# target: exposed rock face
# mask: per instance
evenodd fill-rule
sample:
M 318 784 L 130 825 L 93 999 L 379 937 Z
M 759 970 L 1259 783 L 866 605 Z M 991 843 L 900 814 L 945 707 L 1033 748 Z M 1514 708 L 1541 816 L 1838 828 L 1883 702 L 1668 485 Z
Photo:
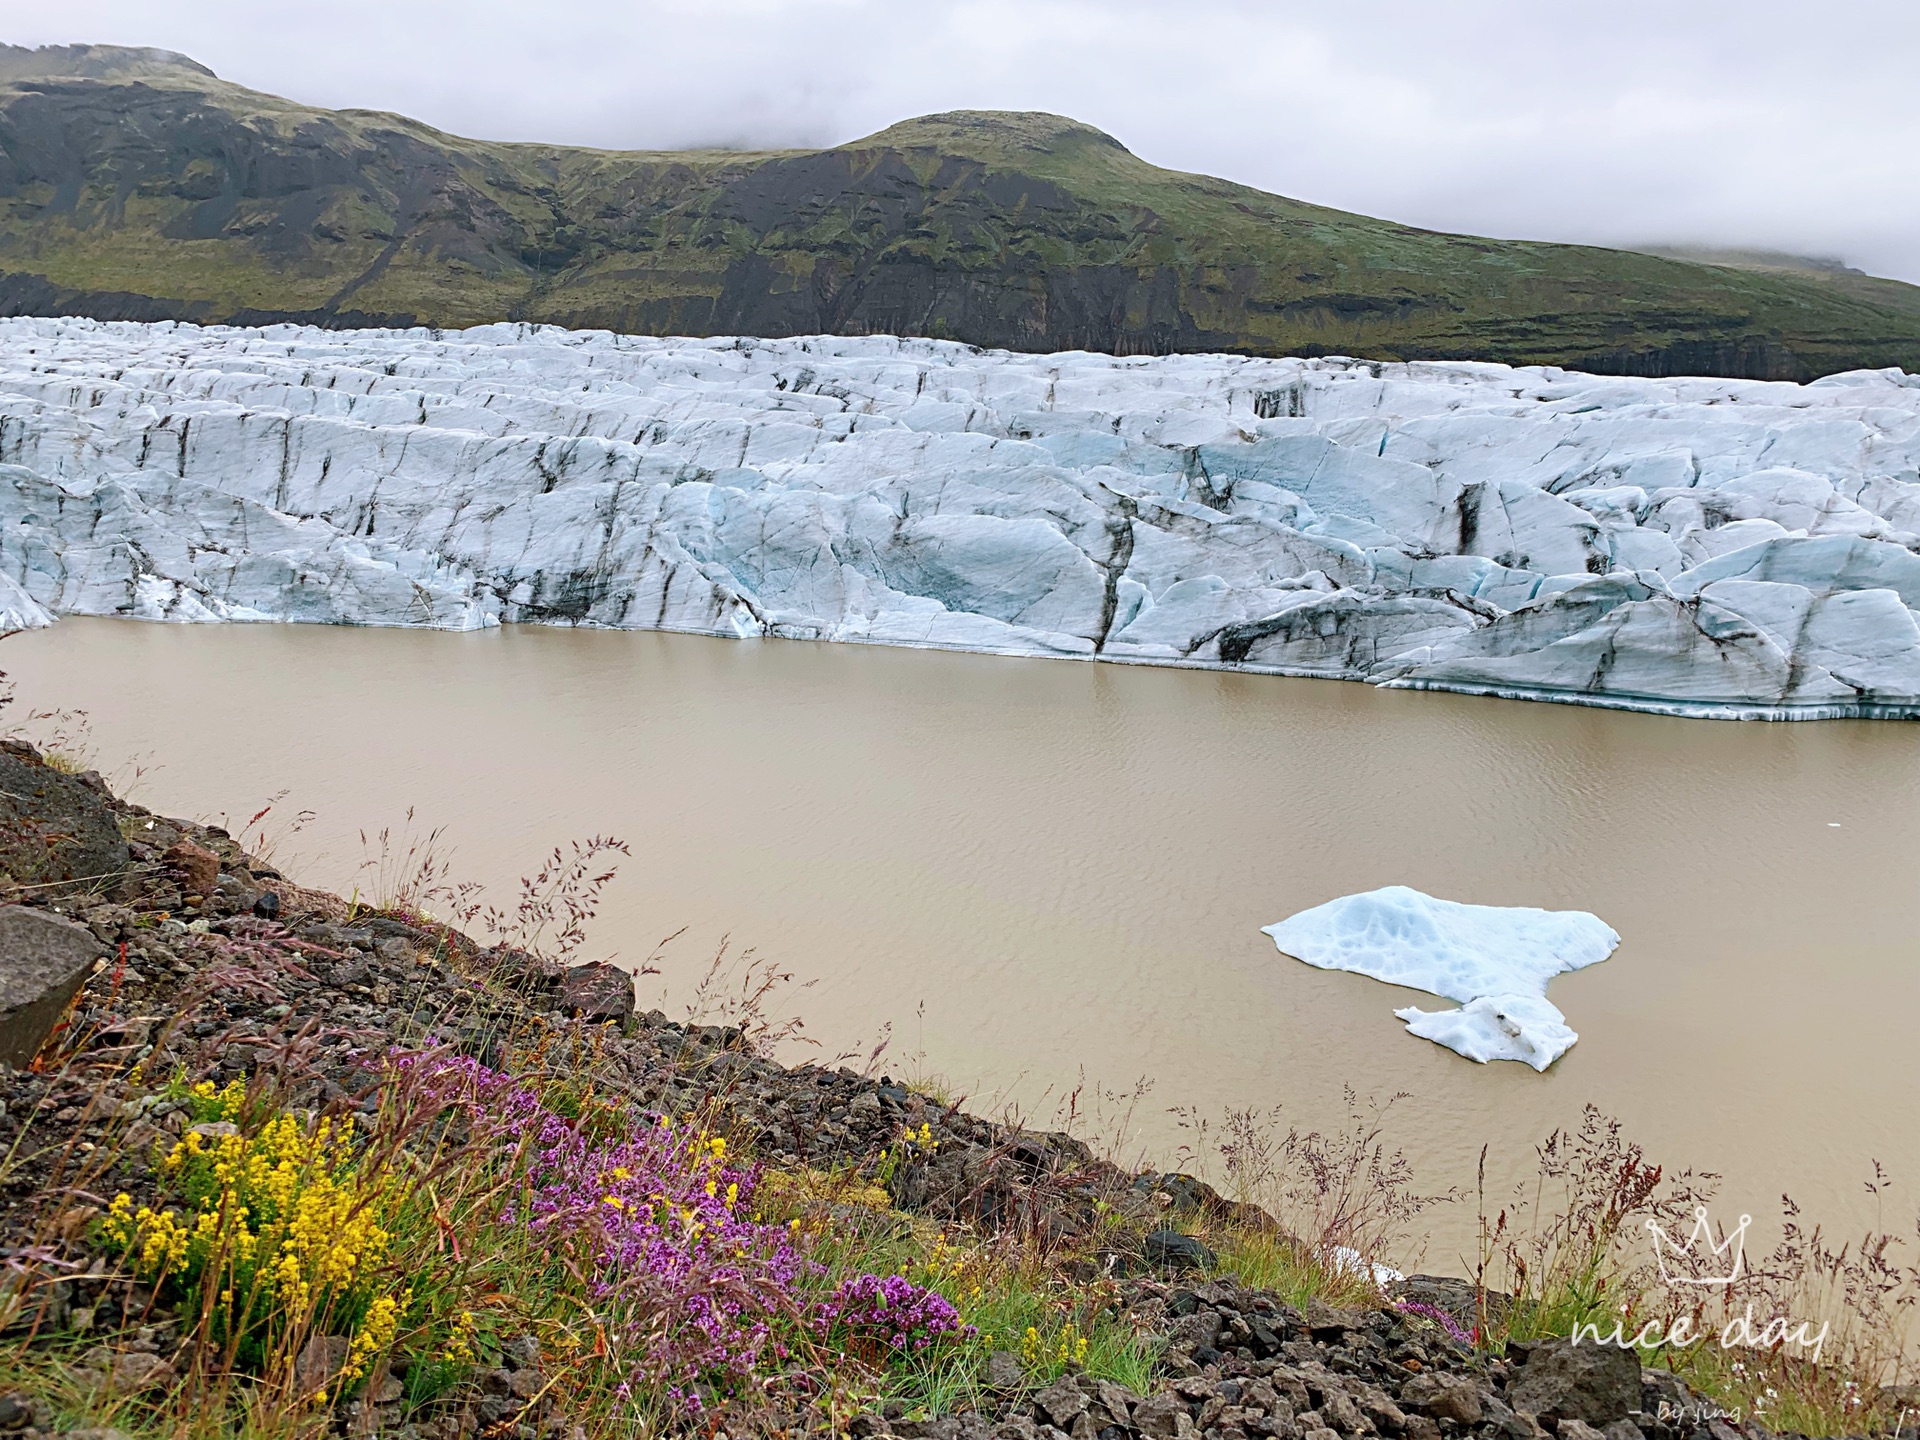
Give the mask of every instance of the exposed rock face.
M 0 1062 L 20 1068 L 31 1062 L 104 949 L 92 934 L 81 926 L 39 910 L 8 906 L 0 908 Z
M 0 868 L 23 884 L 102 881 L 122 873 L 129 863 L 129 850 L 104 799 L 79 780 L 49 767 L 32 756 L 0 750 Z
M 231 331 L 13 320 L 0 328 L 0 575 L 49 611 L 180 620 L 294 620 L 464 628 L 527 621 L 831 639 L 1227 667 L 1692 714 L 1786 718 L 1920 715 L 1920 377 L 1866 372 L 1801 386 L 1718 381 L 1633 381 L 1478 365 L 985 354 L 947 343 L 892 339 L 673 342 L 499 325 L 443 338 L 416 332 Z

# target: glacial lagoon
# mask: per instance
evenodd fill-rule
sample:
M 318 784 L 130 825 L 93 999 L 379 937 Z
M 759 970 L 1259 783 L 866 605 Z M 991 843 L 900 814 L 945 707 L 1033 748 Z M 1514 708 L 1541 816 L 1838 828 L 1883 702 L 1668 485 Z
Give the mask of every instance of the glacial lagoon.
M 1098 1096 L 1155 1076 L 1125 1143 L 1171 1165 L 1190 1136 L 1171 1108 L 1273 1107 L 1301 1128 L 1339 1122 L 1345 1088 L 1395 1103 L 1389 1128 L 1430 1188 L 1471 1184 L 1483 1143 L 1494 1193 L 1532 1169 L 1532 1146 L 1590 1102 L 1620 1119 L 1657 1161 L 1724 1172 L 1727 1206 L 1765 1217 L 1784 1190 L 1829 1223 L 1872 1219 L 1861 1183 L 1878 1157 L 1899 1181 L 1887 1219 L 1898 1228 L 1920 1183 L 1920 1053 L 1911 1041 L 1920 988 L 1920 748 L 1903 722 L 1725 723 L 1234 673 L 1019 659 L 871 646 L 512 626 L 470 634 L 307 625 L 171 625 L 71 617 L 0 647 L 25 710 L 83 707 L 100 765 L 155 810 L 243 821 L 282 791 L 272 817 L 315 812 L 278 855 L 300 877 L 344 891 L 371 884 L 361 832 L 443 826 L 457 872 L 506 893 L 556 843 L 611 832 L 632 845 L 588 948 L 636 966 L 682 926 L 641 996 L 674 1014 L 724 936 L 813 984 L 786 994 L 825 1056 L 865 1051 L 894 1022 L 882 1069 L 937 1071 L 981 1102 L 999 1096 L 1047 1123 L 1078 1087 L 1083 1132 L 1118 1131 L 1119 1109 Z M 1428 996 L 1283 959 L 1259 927 L 1333 897 L 1390 883 L 1461 901 L 1593 911 L 1624 937 L 1608 962 L 1554 980 L 1550 996 L 1582 1038 L 1551 1071 L 1472 1063 L 1407 1033 L 1391 1012 Z M 1456 1270 L 1472 1229 L 1472 1202 L 1436 1218 L 1429 1267 Z

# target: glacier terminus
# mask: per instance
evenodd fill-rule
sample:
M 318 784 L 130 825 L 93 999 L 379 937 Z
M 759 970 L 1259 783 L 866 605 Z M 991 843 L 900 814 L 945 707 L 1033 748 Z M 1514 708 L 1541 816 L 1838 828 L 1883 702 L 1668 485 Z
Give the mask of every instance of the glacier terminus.
M 19 318 L 0 320 L 0 624 L 19 629 L 65 613 L 179 621 L 282 621 L 468 628 L 531 622 L 943 647 L 983 652 L 1204 666 L 1725 718 L 1920 717 L 1920 377 L 1893 370 L 1842 374 L 1809 383 L 1619 378 L 1479 363 L 1013 353 L 889 336 L 669 340 L 506 324 L 461 331 L 234 328 Z

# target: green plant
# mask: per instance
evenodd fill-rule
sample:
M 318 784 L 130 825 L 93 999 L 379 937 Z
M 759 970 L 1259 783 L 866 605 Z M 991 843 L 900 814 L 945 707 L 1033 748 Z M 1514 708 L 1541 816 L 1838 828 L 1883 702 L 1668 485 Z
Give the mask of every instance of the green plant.
M 1503 1296 L 1486 1326 L 1489 1342 L 1586 1333 L 1637 1343 L 1643 1362 L 1671 1370 L 1728 1411 L 1758 1418 L 1771 1429 L 1814 1435 L 1854 1434 L 1893 1422 L 1883 1411 L 1879 1388 L 1908 1375 L 1907 1319 L 1920 1301 L 1920 1275 L 1903 1238 L 1880 1230 L 1838 1246 L 1800 1223 L 1794 1202 L 1785 1198 L 1780 1242 L 1767 1255 L 1747 1255 L 1726 1285 L 1669 1285 L 1645 1228 L 1651 1223 L 1672 1237 L 1686 1235 L 1717 1192 L 1717 1175 L 1655 1166 L 1613 1121 L 1589 1106 L 1576 1130 L 1555 1132 L 1541 1147 L 1532 1195 L 1518 1194 L 1489 1218 L 1483 1199 L 1481 1275 L 1486 1290 Z M 1869 1191 L 1880 1195 L 1888 1182 L 1876 1165 Z
M 988 1239 L 908 1225 L 847 1226 L 817 1214 L 807 1224 L 815 1227 L 815 1253 L 836 1277 L 889 1267 L 947 1296 L 970 1331 L 962 1341 L 925 1354 L 903 1356 L 855 1388 L 873 1403 L 898 1402 L 914 1413 L 933 1415 L 987 1403 L 985 1368 L 988 1357 L 999 1350 L 1015 1354 L 1030 1377 L 1042 1381 L 1067 1373 L 1083 1373 L 1114 1380 L 1144 1394 L 1158 1349 L 1119 1309 L 1117 1287 L 1108 1281 L 1079 1281 L 1012 1235 Z
M 250 1103 L 238 1081 L 219 1092 L 205 1081 L 186 1097 L 196 1122 L 159 1162 L 158 1170 L 171 1205 L 139 1205 L 124 1191 L 112 1200 L 99 1229 L 107 1246 L 123 1256 L 134 1274 L 176 1295 L 206 1335 L 230 1360 L 289 1387 L 296 1354 L 312 1334 L 345 1333 L 351 1342 L 335 1380 L 349 1385 L 364 1377 L 373 1359 L 390 1345 L 412 1296 L 383 1280 L 389 1235 L 381 1221 L 395 1201 L 390 1175 L 361 1165 L 352 1120 L 304 1122 L 285 1112 L 272 1112 L 243 1129 Z
M 1353 1266 L 1331 1263 L 1310 1247 L 1302 1245 L 1286 1234 L 1229 1224 L 1194 1227 L 1219 1257 L 1221 1268 L 1251 1287 L 1271 1290 L 1298 1309 L 1315 1297 L 1335 1306 L 1367 1306 L 1379 1303 L 1380 1291 L 1368 1273 Z
M 1413 1230 L 1420 1216 L 1434 1207 L 1454 1203 L 1461 1197 L 1456 1190 L 1425 1194 L 1417 1188 L 1411 1162 L 1385 1138 L 1393 1106 L 1411 1097 L 1401 1094 L 1363 1103 L 1349 1086 L 1344 1089 L 1348 1123 L 1335 1131 L 1283 1129 L 1278 1110 L 1228 1109 L 1218 1124 L 1190 1109 L 1173 1112 L 1194 1138 L 1183 1145 L 1180 1153 L 1204 1171 L 1217 1156 L 1236 1199 L 1266 1211 L 1303 1252 L 1302 1262 L 1344 1290 L 1355 1277 L 1377 1295 L 1370 1278 L 1375 1265 L 1413 1264 L 1422 1242 Z

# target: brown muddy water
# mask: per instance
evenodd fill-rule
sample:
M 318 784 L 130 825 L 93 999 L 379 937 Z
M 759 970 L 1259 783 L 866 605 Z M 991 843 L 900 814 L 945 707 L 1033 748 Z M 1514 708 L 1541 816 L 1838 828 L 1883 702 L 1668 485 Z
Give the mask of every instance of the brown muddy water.
M 310 883 L 369 888 L 361 831 L 443 825 L 459 872 L 505 894 L 556 843 L 611 832 L 633 845 L 588 946 L 633 964 L 683 926 L 651 991 L 672 1013 L 723 935 L 817 984 L 788 998 L 828 1054 L 864 1049 L 892 1021 L 887 1070 L 940 1072 L 982 1105 L 1009 1099 L 1046 1122 L 1076 1085 L 1120 1091 L 1152 1079 L 1124 1144 L 1170 1163 L 1187 1137 L 1171 1108 L 1275 1107 L 1302 1128 L 1341 1120 L 1344 1088 L 1397 1103 L 1389 1131 L 1430 1187 L 1470 1185 L 1484 1143 L 1495 1193 L 1533 1168 L 1532 1145 L 1592 1101 L 1659 1160 L 1724 1172 L 1724 1209 L 1772 1215 L 1783 1191 L 1843 1229 L 1874 1218 L 1862 1184 L 1876 1158 L 1899 1180 L 1885 1220 L 1906 1229 L 1920 1180 L 1920 731 L 1908 723 L 1716 723 L 1289 679 L 866 647 L 523 627 L 469 635 L 299 626 L 176 626 L 70 619 L 0 649 L 25 707 L 83 707 L 102 769 L 148 764 L 134 795 L 160 811 L 243 820 L 276 794 L 318 816 L 279 853 Z M 1476 1065 L 1405 1033 L 1390 1011 L 1422 996 L 1283 959 L 1258 927 L 1326 899 L 1392 882 L 1462 901 L 1593 910 L 1624 936 L 1613 958 L 1551 987 L 1581 1042 L 1546 1076 L 1514 1064 Z M 1458 1270 L 1475 1225 L 1472 1201 L 1434 1218 L 1427 1267 Z

